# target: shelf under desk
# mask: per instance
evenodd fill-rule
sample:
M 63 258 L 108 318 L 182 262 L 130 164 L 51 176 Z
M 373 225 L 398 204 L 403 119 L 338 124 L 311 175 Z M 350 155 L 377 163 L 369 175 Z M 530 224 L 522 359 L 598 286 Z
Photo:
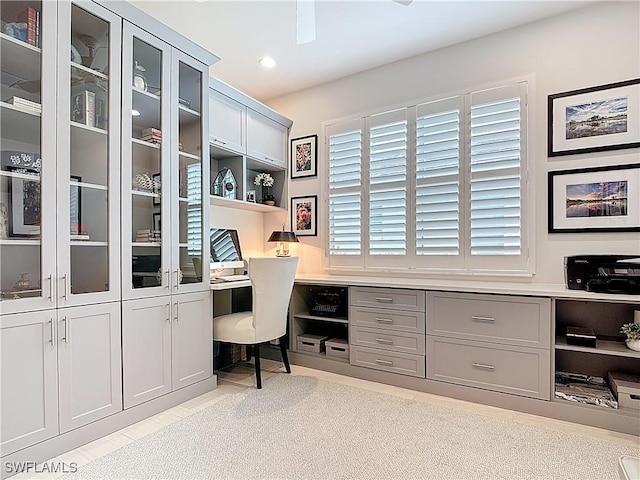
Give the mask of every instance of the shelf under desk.
M 225 290 L 252 286 L 250 280 L 239 280 L 237 281 L 230 281 L 214 282 L 210 282 L 210 290 L 214 291 L 221 290 Z

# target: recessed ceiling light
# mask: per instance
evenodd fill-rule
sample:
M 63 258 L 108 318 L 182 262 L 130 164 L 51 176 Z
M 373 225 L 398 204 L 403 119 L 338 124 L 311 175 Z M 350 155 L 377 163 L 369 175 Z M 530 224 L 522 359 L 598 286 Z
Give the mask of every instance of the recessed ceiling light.
M 133 117 L 134 116 L 140 116 L 140 112 L 138 110 L 132 109 L 131 113 Z
M 266 68 L 271 68 L 275 67 L 276 63 L 274 59 L 268 56 L 264 56 L 266 57 L 262 57 L 259 61 L 260 65 Z

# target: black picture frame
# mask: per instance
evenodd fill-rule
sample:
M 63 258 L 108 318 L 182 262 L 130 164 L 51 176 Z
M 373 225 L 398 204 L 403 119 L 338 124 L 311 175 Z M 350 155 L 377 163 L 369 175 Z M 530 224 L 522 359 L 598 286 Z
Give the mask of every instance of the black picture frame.
M 83 233 L 82 218 L 82 197 L 81 188 L 78 184 L 82 182 L 82 177 L 73 175 L 70 175 L 70 202 L 69 206 L 70 212 L 70 235 L 79 235 Z
M 152 230 L 155 231 L 161 231 L 161 212 L 157 212 L 152 214 Z
M 25 161 L 21 162 L 16 162 L 12 165 L 4 165 L 4 169 L 12 173 L 9 185 L 9 192 L 11 208 L 9 210 L 9 236 L 22 238 L 27 237 L 39 237 L 41 230 L 41 163 L 38 158 L 33 164 Z M 33 157 L 33 154 L 22 154 L 24 158 Z
M 161 174 L 157 173 L 152 175 L 152 179 L 153 183 L 152 192 L 154 195 L 152 199 L 152 206 L 156 207 L 161 205 Z M 156 185 L 159 185 L 160 187 L 156 188 Z
M 317 176 L 317 144 L 318 136 L 315 134 L 307 136 L 291 139 L 290 162 L 290 178 L 293 179 L 313 177 Z
M 291 197 L 291 227 L 296 236 L 317 236 L 317 198 L 316 194 L 311 196 L 307 196 Z
M 548 156 L 551 157 L 640 147 L 640 78 L 548 95 Z
M 548 172 L 548 233 L 628 232 L 640 231 L 640 164 L 631 164 Z

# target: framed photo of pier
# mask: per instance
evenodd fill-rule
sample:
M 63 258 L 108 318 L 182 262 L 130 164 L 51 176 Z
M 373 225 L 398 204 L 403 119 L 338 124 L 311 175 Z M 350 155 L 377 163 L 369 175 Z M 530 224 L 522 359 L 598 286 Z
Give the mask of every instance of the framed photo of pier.
M 548 157 L 640 147 L 640 78 L 631 80 L 549 95 L 548 100 Z
M 630 164 L 613 166 L 548 172 L 548 233 L 625 232 L 640 231 L 640 164 Z

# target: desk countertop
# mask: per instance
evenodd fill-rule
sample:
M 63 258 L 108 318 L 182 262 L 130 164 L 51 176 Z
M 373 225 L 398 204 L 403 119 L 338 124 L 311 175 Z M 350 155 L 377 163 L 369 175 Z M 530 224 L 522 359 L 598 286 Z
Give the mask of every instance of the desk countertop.
M 210 282 L 210 290 L 214 291 L 221 290 L 225 290 L 251 286 L 250 280 L 241 280 L 237 281 L 228 281 L 214 282 Z

